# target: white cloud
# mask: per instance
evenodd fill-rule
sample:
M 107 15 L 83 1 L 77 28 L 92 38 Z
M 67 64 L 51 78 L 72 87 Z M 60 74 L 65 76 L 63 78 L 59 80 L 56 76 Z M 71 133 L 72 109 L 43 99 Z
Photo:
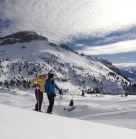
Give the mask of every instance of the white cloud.
M 46 36 L 51 40 L 57 42 L 66 42 L 70 41 L 74 38 L 87 38 L 88 36 L 92 37 L 97 36 L 103 36 L 107 33 L 125 28 L 129 28 L 136 25 L 136 15 L 135 17 L 136 10 L 135 6 L 136 2 L 135 0 L 5 0 L 2 2 L 0 2 L 0 16 L 3 20 L 10 19 L 12 22 L 11 26 L 5 28 L 1 31 L 3 36 L 17 31 L 27 30 L 31 30 L 35 31 L 40 34 Z
M 115 54 L 119 53 L 132 52 L 136 51 L 136 40 L 131 40 L 133 41 L 125 41 L 111 44 L 107 45 L 97 46 L 93 47 L 89 46 L 91 47 L 87 46 L 83 48 L 84 49 L 78 51 L 79 53 L 83 53 L 89 55 L 93 55 L 108 54 Z
M 136 63 L 121 63 L 117 64 L 112 64 L 120 68 L 123 67 L 127 67 L 134 66 L 135 68 L 136 64 Z
M 121 57 L 121 59 L 126 59 L 128 57 Z
M 82 44 L 76 44 L 75 47 L 84 47 L 84 45 Z

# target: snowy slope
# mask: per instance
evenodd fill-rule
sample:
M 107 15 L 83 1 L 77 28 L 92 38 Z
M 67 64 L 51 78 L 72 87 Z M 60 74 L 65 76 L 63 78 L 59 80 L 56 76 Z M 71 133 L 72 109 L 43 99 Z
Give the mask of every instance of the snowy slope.
M 46 71 L 53 71 L 56 75 L 56 79 L 60 87 L 66 90 L 68 89 L 71 90 L 75 89 L 80 91 L 83 90 L 87 92 L 91 92 L 93 90 L 98 90 L 99 93 L 104 94 L 125 94 L 126 89 L 131 89 L 125 85 L 129 85 L 129 82 L 100 62 L 100 60 L 94 57 L 81 55 L 77 53 L 66 47 L 51 46 L 51 43 L 48 42 L 48 40 L 33 40 L 33 41 L 21 43 L 17 42 L 13 44 L 7 44 L 0 47 L 0 57 L 1 61 L 0 66 L 0 74 L 2 83 L 8 82 L 9 86 L 5 85 L 7 87 L 11 87 L 10 83 L 12 78 L 15 84 L 11 86 L 17 87 L 21 89 L 20 83 L 16 81 L 22 79 L 28 82 L 30 78 L 31 79 L 37 76 L 37 75 Z
M 74 94 L 74 98 L 71 91 L 65 95 L 64 94 L 62 98 L 60 101 L 59 96 L 58 94 L 57 99 L 61 105 L 61 109 L 58 105 L 57 101 L 55 100 L 54 108 L 53 111 L 54 115 L 60 115 L 64 117 L 74 118 L 79 119 L 101 123 L 106 124 L 133 129 L 136 129 L 136 96 L 131 95 L 127 97 L 119 95 L 111 96 L 113 95 L 102 95 L 104 96 L 92 94 L 94 95 L 86 94 L 85 94 L 84 98 L 79 92 L 75 90 Z M 4 90 L 0 90 L 0 104 L 16 107 L 26 109 L 30 111 L 32 111 L 34 108 L 36 101 L 34 91 L 34 89 L 26 91 L 21 91 L 18 89 L 11 89 L 9 90 L 5 88 Z M 70 112 L 64 111 L 63 112 L 63 108 L 68 106 L 72 98 L 73 98 L 76 109 Z M 42 106 L 42 111 L 45 112 L 49 104 L 46 94 L 44 94 L 44 100 Z M 45 105 L 44 107 L 44 103 L 45 101 Z
M 35 112 L 7 106 L 1 105 L 0 106 L 0 111 L 2 111 L 0 118 L 0 138 L 3 139 L 39 139 L 37 138 L 44 139 L 95 139 L 135 139 L 136 135 L 136 131 L 134 130 L 121 128 L 112 126 L 106 125 L 90 122 L 73 119 L 65 118 L 52 115 L 43 114 Z

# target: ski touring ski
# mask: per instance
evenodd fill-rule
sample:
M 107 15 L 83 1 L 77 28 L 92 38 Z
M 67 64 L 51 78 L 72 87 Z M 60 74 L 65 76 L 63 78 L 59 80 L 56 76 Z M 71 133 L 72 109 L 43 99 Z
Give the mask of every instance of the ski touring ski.
M 75 109 L 77 107 L 75 106 L 70 106 L 68 107 L 64 107 L 64 111 L 71 111 Z

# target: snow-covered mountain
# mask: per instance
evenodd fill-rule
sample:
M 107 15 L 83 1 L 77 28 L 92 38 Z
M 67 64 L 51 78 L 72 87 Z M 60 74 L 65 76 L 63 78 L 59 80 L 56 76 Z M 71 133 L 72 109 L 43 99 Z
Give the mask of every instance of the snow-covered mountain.
M 30 79 L 34 78 L 38 75 L 46 71 L 55 73 L 56 80 L 63 90 L 66 91 L 74 89 L 79 90 L 80 93 L 83 90 L 88 93 L 93 93 L 95 92 L 103 94 L 125 94 L 127 90 L 127 92 L 131 94 L 135 93 L 131 88 L 130 82 L 122 77 L 118 69 L 106 60 L 95 58 L 97 57 L 82 55 L 84 54 L 79 54 L 64 44 L 61 44 L 61 46 L 57 46 L 56 44 L 49 42 L 47 38 L 42 36 L 37 35 L 35 32 L 23 31 L 24 32 L 19 32 L 11 35 L 0 38 L 0 60 L 1 58 L 0 65 L 0 83 L 1 87 L 15 88 L 24 89 L 30 89 Z
M 122 64 L 116 65 L 120 70 L 122 74 L 122 75 L 126 76 L 130 81 L 131 79 L 131 82 L 136 82 L 136 64 L 132 64 L 134 63 L 130 64 Z

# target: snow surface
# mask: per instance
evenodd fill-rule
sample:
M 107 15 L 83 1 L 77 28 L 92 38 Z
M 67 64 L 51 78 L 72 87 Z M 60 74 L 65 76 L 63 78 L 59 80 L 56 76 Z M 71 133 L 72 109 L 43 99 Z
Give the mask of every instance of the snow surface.
M 46 139 L 97 139 L 135 139 L 136 135 L 136 131 L 134 130 L 122 128 L 106 125 L 90 122 L 75 119 L 71 119 L 52 115 L 25 110 L 13 107 L 7 106 L 0 104 L 0 109 L 1 113 L 0 120 L 0 138 L 3 139 Z
M 61 109 L 58 105 L 57 101 L 55 101 L 53 112 L 54 114 L 59 116 L 60 115 L 64 117 L 74 118 L 83 120 L 92 121 L 100 123 L 118 126 L 132 129 L 136 129 L 136 96 L 130 96 L 126 97 L 119 95 L 111 96 L 113 95 L 102 95 L 104 96 L 98 95 L 90 95 L 86 94 L 83 98 L 76 90 L 72 90 L 74 91 L 69 92 L 65 95 L 64 94 L 62 98 L 60 101 L 60 97 L 58 94 L 57 99 L 61 105 Z M 25 109 L 32 111 L 34 108 L 36 101 L 34 93 L 34 89 L 29 91 L 22 91 L 15 89 L 6 89 L 0 91 L 0 104 L 17 107 Z M 76 109 L 70 112 L 63 111 L 63 108 L 68 106 L 72 98 L 73 98 Z M 44 100 L 42 106 L 42 111 L 45 112 L 48 106 L 48 100 L 46 94 L 44 94 Z M 75 92 L 73 97 L 72 92 Z M 45 105 L 44 107 L 44 103 L 45 101 Z
M 0 46 L 0 56 L 1 60 L 0 67 L 0 81 L 4 82 L 6 80 L 9 82 L 15 76 L 14 81 L 21 80 L 22 75 L 27 80 L 35 78 L 36 74 L 28 75 L 28 71 L 31 71 L 35 67 L 37 71 L 37 74 L 52 70 L 56 73 L 57 77 L 56 82 L 59 87 L 63 89 L 64 95 L 60 101 L 58 94 L 57 99 L 61 105 L 59 108 L 57 101 L 55 102 L 53 111 L 54 115 L 49 115 L 42 113 L 33 112 L 36 101 L 33 88 L 26 89 L 21 86 L 10 86 L 7 88 L 3 85 L 0 86 L 0 126 L 0 139 L 14 139 L 18 138 L 29 139 L 45 138 L 50 139 L 56 138 L 61 139 L 83 138 L 100 139 L 133 139 L 136 135 L 136 131 L 131 129 L 136 129 L 136 96 L 132 96 L 124 97 L 125 90 L 122 80 L 127 81 L 119 76 L 119 80 L 118 80 L 112 76 L 108 76 L 108 72 L 114 72 L 101 63 L 97 58 L 89 56 L 82 56 L 73 52 L 57 47 L 50 46 L 48 41 L 34 41 L 27 43 L 17 43 L 13 45 Z M 85 97 L 81 96 L 81 90 L 85 90 L 96 87 L 99 88 L 101 94 L 85 94 Z M 63 108 L 68 106 L 71 99 L 73 99 L 76 109 L 70 112 L 63 111 Z M 44 96 L 45 108 L 43 102 L 42 111 L 45 112 L 48 106 L 48 102 L 46 94 Z M 67 82 L 63 82 L 59 79 L 70 77 Z M 28 68 L 23 68 L 27 61 L 29 65 Z M 93 81 L 94 75 L 98 82 Z M 100 95 L 105 94 L 114 94 L 114 96 L 108 95 Z M 19 66 L 22 70 L 19 74 Z M 22 46 L 26 46 L 26 48 L 22 48 Z M 61 70 L 57 70 L 60 66 Z M 66 89 L 70 89 L 69 90 L 65 92 Z M 120 126 L 116 127 L 110 125 Z M 70 71 L 71 68 L 74 72 Z M 96 122 L 98 123 L 93 123 L 92 121 Z M 110 124 L 108 125 L 102 125 L 104 124 Z M 64 67 L 61 66 L 63 63 Z

